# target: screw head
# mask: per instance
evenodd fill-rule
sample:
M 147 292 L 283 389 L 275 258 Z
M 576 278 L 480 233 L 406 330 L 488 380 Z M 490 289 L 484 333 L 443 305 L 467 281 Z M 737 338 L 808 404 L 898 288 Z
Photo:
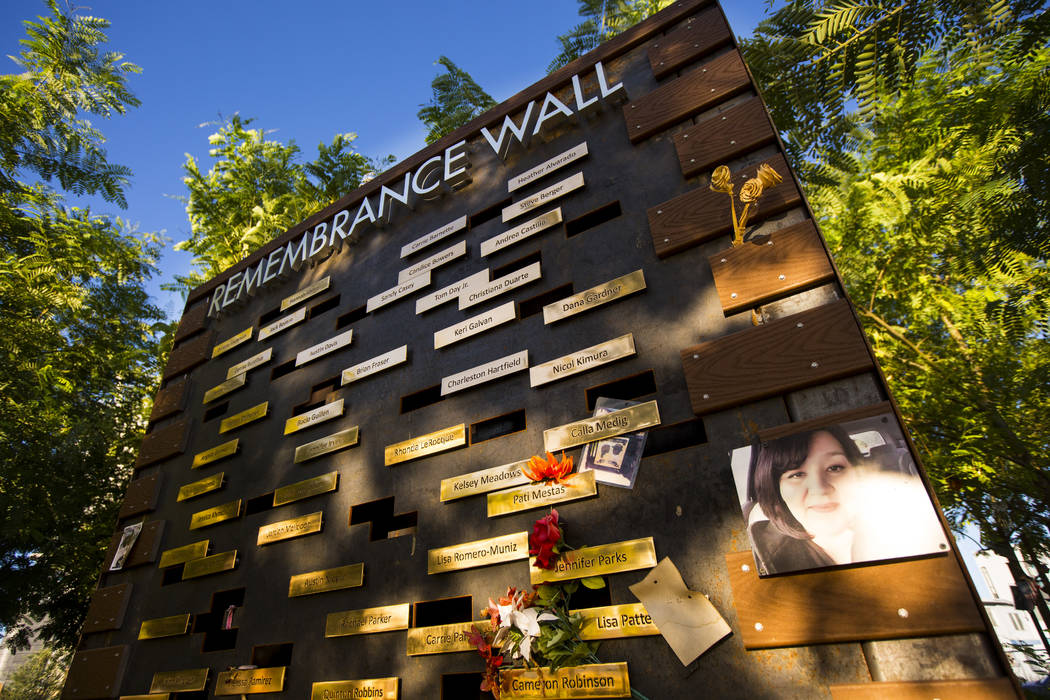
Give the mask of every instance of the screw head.
M 763 631 L 764 627 L 763 623 L 757 622 L 756 622 L 754 626 L 755 630 L 758 631 Z
M 731 293 L 731 298 L 734 299 L 738 297 L 737 293 Z
M 778 274 L 778 280 L 784 281 L 786 278 L 784 274 L 780 274 L 779 276 Z
M 703 394 L 703 397 L 701 397 L 705 400 L 707 400 L 711 397 L 710 396 L 709 394 Z
M 897 614 L 902 618 L 906 618 L 909 616 L 909 612 L 905 607 L 904 609 L 903 607 L 898 609 Z
M 811 363 L 811 368 L 817 368 L 819 367 L 819 363 L 815 361 L 814 361 L 812 362 Z

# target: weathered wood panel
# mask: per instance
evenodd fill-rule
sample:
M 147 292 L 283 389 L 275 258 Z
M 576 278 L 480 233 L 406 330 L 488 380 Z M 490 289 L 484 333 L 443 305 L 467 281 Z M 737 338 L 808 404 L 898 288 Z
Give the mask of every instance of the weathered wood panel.
M 165 380 L 188 372 L 209 359 L 213 340 L 213 332 L 204 332 L 174 346 L 169 356 L 169 360 L 163 376 Z
M 676 135 L 674 141 L 682 172 L 685 177 L 692 177 L 763 146 L 774 142 L 776 137 L 765 108 L 757 96 L 714 115 Z
M 183 419 L 147 434 L 142 441 L 138 458 L 135 464 L 135 470 L 180 455 L 184 452 L 189 432 L 187 420 Z
M 77 651 L 74 655 L 68 673 L 62 697 L 79 700 L 91 700 L 101 698 L 111 698 L 117 695 L 129 655 L 127 645 L 122 645 L 95 649 Z
M 118 518 L 122 519 L 154 510 L 158 503 L 162 474 L 158 472 L 152 475 L 135 479 L 130 482 L 119 513 Z
M 190 383 L 188 377 L 183 377 L 170 382 L 156 394 L 149 421 L 152 423 L 184 410 Z
M 145 523 L 136 542 L 129 553 L 124 565 L 124 570 L 156 561 L 164 532 L 165 520 L 156 520 Z M 105 558 L 103 573 L 108 573 L 124 528 L 119 528 L 113 536 Z
M 655 77 L 660 80 L 667 75 L 717 49 L 732 44 L 733 36 L 721 10 L 713 6 L 688 19 L 683 25 L 652 45 L 648 52 L 648 57 Z
M 118 629 L 123 625 L 124 618 L 132 592 L 132 584 L 124 583 L 113 586 L 98 588 L 93 595 L 84 623 L 83 633 L 87 634 Z
M 888 697 L 897 700 L 1011 700 L 1017 697 L 1009 678 L 991 678 L 981 680 L 891 682 L 831 685 L 830 689 L 833 700 L 883 700 Z
M 208 324 L 208 320 L 207 313 L 209 305 L 209 300 L 202 299 L 189 304 L 181 318 L 174 337 L 174 342 L 178 343 L 182 340 L 191 336 L 205 329 Z

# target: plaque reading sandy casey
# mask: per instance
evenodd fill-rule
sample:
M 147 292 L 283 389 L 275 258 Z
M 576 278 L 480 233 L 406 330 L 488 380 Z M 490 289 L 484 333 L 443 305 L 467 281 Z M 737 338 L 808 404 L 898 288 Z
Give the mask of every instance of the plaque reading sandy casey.
M 352 382 L 388 369 L 407 361 L 407 345 L 403 345 L 386 353 L 343 370 L 341 377 L 341 387 Z
M 371 698 L 377 700 L 399 700 L 399 693 L 400 679 L 395 677 L 386 678 L 316 682 L 312 683 L 310 700 L 350 700 L 354 698 Z
M 428 574 L 433 574 L 478 567 L 529 558 L 528 532 L 515 533 L 428 550 Z
M 385 465 L 389 466 L 406 461 L 452 449 L 466 445 L 466 424 L 460 424 L 425 435 L 390 445 L 385 448 Z
M 630 333 L 574 352 L 530 368 L 530 386 L 535 387 L 599 367 L 617 360 L 633 356 L 636 352 L 633 335 Z
M 516 462 L 441 480 L 440 489 L 440 500 L 444 502 L 491 491 L 529 483 L 529 479 L 522 473 L 522 467 L 528 464 L 529 459 Z
M 660 418 L 657 402 L 653 400 L 600 416 L 587 419 L 545 430 L 544 435 L 545 451 L 550 452 L 566 449 L 591 442 L 651 427 L 660 424 Z
M 444 396 L 490 381 L 498 379 L 528 368 L 528 351 L 524 350 L 519 352 L 467 370 L 459 373 L 442 378 L 440 395 Z
M 440 330 L 434 333 L 434 348 L 436 349 L 447 346 L 491 329 L 504 323 L 512 321 L 516 318 L 515 303 L 512 301 L 456 324 Z
M 369 313 L 395 301 L 429 285 L 431 281 L 431 276 L 428 270 L 388 290 L 368 299 L 366 303 L 366 312 Z
M 298 367 L 350 345 L 352 338 L 353 328 L 327 340 L 317 344 L 298 353 L 296 357 L 295 366 Z
M 325 638 L 408 629 L 409 623 L 409 613 L 410 605 L 406 603 L 393 605 L 331 613 L 326 616 Z
M 543 307 L 544 324 L 549 324 L 622 298 L 645 289 L 646 285 L 642 269 L 601 284 L 569 297 Z
M 324 422 L 334 419 L 343 415 L 344 399 L 340 399 L 287 419 L 284 428 L 284 435 L 288 435 Z
M 572 474 L 559 482 L 530 484 L 487 494 L 488 518 L 584 498 L 598 494 L 593 470 Z
M 638 539 L 590 547 L 585 547 L 560 554 L 553 569 L 544 569 L 536 567 L 534 557 L 530 559 L 530 573 L 531 583 L 535 585 L 548 581 L 561 581 L 651 568 L 657 565 L 654 542 L 652 537 Z

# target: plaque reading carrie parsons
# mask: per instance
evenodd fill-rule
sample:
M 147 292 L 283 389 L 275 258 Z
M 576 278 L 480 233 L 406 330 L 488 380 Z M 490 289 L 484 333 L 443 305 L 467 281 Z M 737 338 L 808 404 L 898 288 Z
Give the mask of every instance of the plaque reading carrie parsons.
M 625 335 L 574 352 L 542 364 L 530 367 L 530 386 L 535 387 L 587 371 L 618 360 L 633 356 L 636 352 L 633 335 L 629 333 Z
M 646 402 L 610 413 L 545 430 L 544 435 L 545 450 L 551 452 L 562 450 L 614 436 L 634 432 L 660 424 L 660 417 L 656 400 Z
M 483 630 L 489 623 L 488 619 L 475 622 L 464 622 L 433 626 L 409 628 L 406 634 L 406 654 L 410 656 L 474 651 L 475 647 L 470 642 L 470 632 L 476 625 Z
M 298 597 L 362 586 L 363 583 L 364 567 L 363 562 L 349 565 L 295 575 L 290 578 L 288 597 Z
M 323 512 L 319 511 L 310 514 L 262 526 L 258 529 L 257 545 L 261 546 L 320 532 L 323 524 Z
M 657 564 L 653 537 L 643 538 L 604 545 L 582 548 L 563 553 L 558 557 L 554 569 L 543 569 L 535 566 L 535 558 L 530 558 L 530 576 L 532 584 L 538 584 L 548 581 L 559 581 L 604 575 L 654 567 Z
M 464 310 L 514 289 L 540 280 L 542 275 L 540 262 L 536 262 L 508 274 L 483 286 L 476 290 L 468 290 L 459 295 L 459 309 Z
M 385 448 L 385 465 L 389 466 L 414 459 L 452 449 L 466 445 L 466 424 L 460 424 L 425 435 L 398 443 L 390 445 Z
M 572 611 L 580 614 L 582 618 L 582 627 L 579 637 L 585 641 L 642 636 L 659 635 L 659 630 L 643 604 L 639 603 L 630 604 L 616 605 L 589 608 Z
M 209 540 L 204 540 L 179 547 L 166 550 L 162 553 L 158 564 L 158 568 L 166 568 L 187 562 L 191 560 L 202 558 L 206 556 L 209 546 Z
M 428 574 L 433 574 L 485 566 L 528 558 L 528 532 L 521 532 L 429 550 L 428 555 Z
M 344 399 L 337 400 L 288 419 L 284 427 L 284 435 L 288 435 L 324 422 L 334 419 L 343 415 L 344 405 Z
M 483 257 L 520 242 L 536 234 L 555 226 L 563 221 L 562 211 L 560 207 L 508 230 L 503 233 L 482 242 L 480 246 L 480 252 Z
M 454 477 L 443 479 L 440 486 L 440 500 L 444 502 L 528 483 L 529 479 L 522 474 L 522 467 L 529 463 L 527 459 L 517 462 Z
M 232 440 L 199 453 L 194 456 L 191 466 L 192 470 L 206 465 L 237 454 L 239 443 L 239 437 Z
M 488 284 L 490 277 L 490 272 L 487 268 L 429 294 L 418 298 L 416 302 L 416 311 L 417 315 L 450 301 L 458 299 L 460 295 L 468 291 L 480 288 Z
M 401 247 L 400 258 L 404 258 L 417 252 L 450 235 L 466 228 L 467 224 L 467 217 L 464 215 L 453 221 Z
M 331 613 L 326 617 L 325 638 L 408 629 L 410 605 L 406 603 L 379 607 Z
M 501 697 L 507 700 L 559 700 L 577 698 L 611 698 L 630 697 L 631 693 L 627 663 L 618 663 L 586 665 L 562 668 L 553 672 L 549 668 L 515 669 L 500 672 L 506 688 Z
M 246 374 L 240 374 L 228 379 L 206 391 L 203 397 L 202 403 L 207 404 L 220 398 L 244 386 L 246 382 Z
M 352 329 L 326 340 L 298 353 L 296 357 L 295 366 L 298 367 L 350 345 L 353 331 Z
M 486 382 L 498 379 L 528 368 L 528 350 L 519 352 L 470 369 L 441 379 L 441 396 L 448 395 Z
M 312 684 L 310 700 L 351 700 L 357 698 L 366 698 L 380 700 L 399 700 L 400 680 L 395 677 L 385 678 L 316 682 Z
M 331 277 L 327 276 L 312 283 L 306 287 L 283 299 L 280 306 L 280 312 L 282 313 L 288 309 L 320 293 L 325 291 L 330 287 Z
M 204 691 L 209 673 L 209 668 L 199 668 L 158 672 L 154 674 L 149 691 L 150 695 L 162 693 L 195 692 Z
M 430 285 L 431 281 L 431 277 L 429 271 L 427 271 L 375 296 L 368 299 L 366 303 L 366 312 L 369 313 L 421 289 Z
M 512 301 L 456 324 L 440 330 L 434 333 L 434 345 L 435 349 L 447 346 L 491 329 L 504 323 L 512 321 L 516 318 L 515 303 Z
M 225 433 L 266 417 L 268 413 L 268 402 L 262 403 L 240 412 L 232 416 L 221 421 L 219 429 L 220 434 Z
M 224 472 L 219 472 L 208 477 L 181 486 L 178 491 L 176 501 L 179 502 L 195 498 L 219 489 L 223 486 Z
M 466 241 L 460 241 L 452 246 L 435 254 L 424 260 L 400 271 L 399 270 L 398 283 L 403 284 L 407 282 L 411 279 L 425 272 L 428 272 L 467 254 Z
M 579 293 L 543 307 L 544 324 L 548 324 L 558 321 L 622 298 L 647 288 L 642 269 L 628 274 L 601 284 Z
M 512 192 L 522 187 L 530 184 L 587 155 L 588 151 L 587 142 L 582 142 L 576 146 L 546 161 L 535 167 L 508 180 L 508 191 Z
M 231 379 L 238 375 L 245 375 L 251 370 L 268 363 L 272 358 L 273 348 L 268 348 L 246 360 L 245 360 L 230 367 L 227 371 L 226 378 Z
M 252 337 L 254 331 L 254 327 L 250 327 L 217 344 L 213 347 L 212 354 L 213 359 L 218 357 L 245 342 L 249 341 Z
M 237 557 L 237 550 L 232 550 L 204 557 L 186 562 L 183 571 L 182 579 L 186 580 L 236 569 Z
M 239 669 L 223 671 L 217 674 L 214 694 L 218 696 L 241 695 L 279 692 L 283 690 L 286 667 L 271 667 L 269 668 Z
M 502 210 L 502 221 L 505 223 L 522 214 L 542 206 L 584 186 L 584 178 L 582 173 L 576 173 L 544 190 L 512 204 Z
M 294 326 L 306 320 L 307 312 L 307 308 L 303 307 L 289 315 L 276 321 L 269 325 L 260 329 L 258 336 L 259 341 L 265 340 Z
M 308 461 L 317 457 L 350 447 L 358 443 L 359 429 L 357 425 L 297 447 L 295 451 L 294 463 L 300 463 Z
M 403 345 L 388 352 L 344 370 L 341 376 L 341 385 L 344 386 L 350 383 L 371 375 L 384 371 L 407 361 L 407 345 Z
M 597 491 L 594 471 L 589 471 L 574 473 L 560 482 L 530 484 L 488 494 L 488 518 L 580 499 L 596 495 Z

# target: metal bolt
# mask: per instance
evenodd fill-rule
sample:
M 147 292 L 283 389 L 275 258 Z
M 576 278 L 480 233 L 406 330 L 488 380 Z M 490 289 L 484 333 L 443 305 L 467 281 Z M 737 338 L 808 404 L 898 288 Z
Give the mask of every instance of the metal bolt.
M 909 614 L 908 610 L 902 607 L 898 609 L 897 614 L 902 618 L 906 618 L 910 615 Z
M 721 116 L 723 117 L 720 119 L 725 120 L 728 118 L 726 116 Z
M 663 213 L 662 210 L 658 210 L 657 213 L 657 214 L 661 214 Z
M 736 141 L 735 140 L 731 140 L 730 143 L 730 145 L 735 145 L 736 143 Z
M 640 129 L 640 125 L 636 125 L 636 129 Z
M 734 299 L 738 297 L 737 293 L 731 293 L 731 298 Z
M 726 263 L 727 261 L 727 259 L 725 258 L 721 258 L 720 262 L 722 263 Z
M 659 44 L 654 44 L 654 48 L 659 48 Z
M 762 623 L 758 622 L 756 623 L 755 623 L 754 627 L 756 631 L 763 631 L 764 627 Z
M 687 139 L 688 138 L 688 134 L 683 134 L 683 139 Z
M 744 572 L 749 572 L 750 570 L 750 566 L 746 564 L 741 565 L 741 570 Z
M 691 163 L 695 163 L 695 158 L 691 158 L 690 161 Z
M 698 44 L 694 44 L 694 48 L 699 48 L 699 45 Z
M 706 400 L 710 398 L 710 395 L 708 394 L 703 394 L 703 399 Z M 696 357 L 695 355 L 694 357 Z
M 804 323 L 802 322 L 798 322 L 796 325 L 797 328 L 802 328 L 804 327 Z
M 711 93 L 715 92 L 715 88 L 711 88 L 710 91 Z
M 635 109 L 636 107 L 637 106 L 633 104 L 629 106 L 632 108 L 630 109 Z
M 778 274 L 778 279 L 782 281 L 786 279 L 785 276 L 786 275 L 781 274 L 779 276 Z
M 817 368 L 819 367 L 819 363 L 815 361 L 814 361 L 812 362 L 811 363 L 811 368 Z
M 664 62 L 662 61 L 658 64 L 662 66 L 663 64 L 664 66 Z
M 665 238 L 663 242 L 665 243 L 669 243 L 669 238 Z
M 768 241 L 766 245 L 772 246 L 773 245 L 773 241 L 771 240 L 769 241 Z

